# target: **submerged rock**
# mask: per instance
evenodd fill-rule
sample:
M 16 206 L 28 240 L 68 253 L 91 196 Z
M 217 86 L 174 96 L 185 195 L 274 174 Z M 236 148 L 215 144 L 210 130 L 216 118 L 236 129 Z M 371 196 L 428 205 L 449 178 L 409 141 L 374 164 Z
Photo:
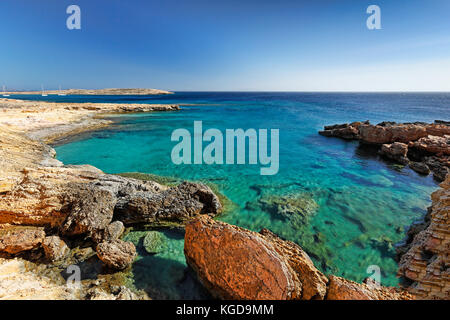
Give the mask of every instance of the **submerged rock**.
M 282 240 L 268 230 L 264 230 L 258 233 L 247 230 L 221 222 L 215 221 L 205 215 L 186 225 L 185 246 L 186 261 L 196 273 L 202 283 L 214 297 L 224 299 L 279 299 L 283 300 L 296 299 L 321 299 L 325 296 L 327 279 L 321 272 L 316 269 L 307 254 L 298 246 L 294 243 Z
M 24 251 L 28 251 L 39 247 L 44 240 L 45 234 L 43 228 L 31 227 L 14 226 L 12 227 L 7 227 L 4 229 L 0 229 L 0 252 L 4 252 L 10 254 L 17 254 Z
M 133 243 L 120 240 L 115 240 L 110 242 L 103 242 L 97 245 L 96 251 L 99 258 L 103 262 L 110 268 L 120 270 L 124 269 L 131 265 L 135 258 L 136 254 L 136 249 Z
M 153 254 L 159 253 L 165 250 L 167 246 L 166 242 L 167 240 L 166 236 L 161 232 L 155 231 L 148 231 L 144 239 L 143 244 L 145 249 L 148 253 Z
M 294 226 L 299 227 L 306 225 L 310 216 L 313 215 L 318 208 L 317 204 L 311 196 L 307 194 L 296 194 L 294 195 L 282 196 L 272 195 L 264 196 L 259 199 L 254 209 L 258 208 L 279 217 L 286 219 L 291 222 Z M 250 204 L 248 208 L 252 208 Z

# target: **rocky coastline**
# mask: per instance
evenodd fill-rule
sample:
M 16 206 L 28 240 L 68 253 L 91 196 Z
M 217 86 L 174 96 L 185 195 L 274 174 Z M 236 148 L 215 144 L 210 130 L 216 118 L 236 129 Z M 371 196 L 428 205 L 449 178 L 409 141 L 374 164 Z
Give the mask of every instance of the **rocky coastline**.
M 126 226 L 144 224 L 156 227 L 180 227 L 195 216 L 203 214 L 216 215 L 221 211 L 220 201 L 208 186 L 186 182 L 170 187 L 150 181 L 144 181 L 106 174 L 91 166 L 66 166 L 54 158 L 56 152 L 42 141 L 54 141 L 56 131 L 58 138 L 72 134 L 71 125 L 76 125 L 82 130 L 92 130 L 91 126 L 84 125 L 87 121 L 102 122 L 98 115 L 107 113 L 126 112 L 168 111 L 177 110 L 179 106 L 169 105 L 66 104 L 1 99 L 0 106 L 0 282 L 7 281 L 15 285 L 9 286 L 0 285 L 0 298 L 18 299 L 51 297 L 56 299 L 77 298 L 91 298 L 93 292 L 95 297 L 117 298 L 123 290 L 103 289 L 91 281 L 82 282 L 77 294 L 69 294 L 67 290 L 62 288 L 61 272 L 45 270 L 45 274 L 52 274 L 51 278 L 28 272 L 25 279 L 23 269 L 44 265 L 57 266 L 67 266 L 81 263 L 95 255 L 111 270 L 123 270 L 128 268 L 135 258 L 136 250 L 132 243 L 119 240 Z M 45 136 L 41 132 L 52 132 L 51 137 Z M 127 290 L 122 296 L 133 297 Z M 43 290 L 53 285 L 55 291 Z M 24 286 L 29 287 L 27 291 L 22 290 Z
M 331 275 L 325 275 L 316 268 L 306 252 L 296 244 L 282 239 L 265 228 L 258 233 L 213 220 L 222 210 L 220 198 L 206 185 L 189 182 L 168 186 L 154 182 L 107 174 L 89 165 L 75 166 L 66 165 L 55 159 L 55 151 L 47 144 L 63 137 L 111 124 L 102 118 L 105 114 L 121 112 L 174 111 L 180 109 L 175 105 L 73 104 L 0 99 L 0 299 L 149 299 L 144 293 L 135 292 L 123 285 L 123 276 L 135 260 L 136 250 L 134 244 L 121 239 L 126 227 L 185 228 L 185 260 L 212 297 L 223 299 L 362 299 L 366 300 L 432 298 L 448 298 L 448 220 L 449 178 L 441 185 L 442 189 L 434 193 L 428 221 L 411 233 L 400 262 L 399 274 L 411 280 L 404 288 L 391 288 L 381 287 L 369 279 L 361 284 Z M 111 271 L 82 279 L 79 287 L 69 288 L 62 271 L 89 260 L 94 260 L 97 265 Z M 446 159 L 447 154 L 439 149 L 426 147 L 432 144 L 419 133 L 414 141 L 401 141 L 420 156 L 425 147 L 427 153 L 420 160 L 427 165 L 430 150 L 440 150 L 434 157 Z M 326 128 L 324 135 L 360 139 L 360 125 L 351 125 Z M 446 137 L 448 124 L 436 124 L 429 128 L 435 136 Z M 431 170 L 441 177 L 441 169 L 430 166 Z M 150 253 L 159 250 L 157 244 L 149 247 Z M 386 144 L 396 143 L 390 137 Z M 408 145 L 419 141 L 421 146 Z
M 432 203 L 423 222 L 411 226 L 407 233 L 405 243 L 397 248 L 399 263 L 398 276 L 403 279 L 403 287 L 420 299 L 450 299 L 450 173 L 450 122 L 438 120 L 431 124 L 418 122 L 414 123 L 405 123 L 385 122 L 375 125 L 370 124 L 369 121 L 327 126 L 319 134 L 328 137 L 335 137 L 347 140 L 358 140 L 363 144 L 368 144 L 376 146 L 381 156 L 404 166 L 408 166 L 419 174 L 426 175 L 432 173 L 434 178 L 440 183 L 441 188 L 431 195 Z

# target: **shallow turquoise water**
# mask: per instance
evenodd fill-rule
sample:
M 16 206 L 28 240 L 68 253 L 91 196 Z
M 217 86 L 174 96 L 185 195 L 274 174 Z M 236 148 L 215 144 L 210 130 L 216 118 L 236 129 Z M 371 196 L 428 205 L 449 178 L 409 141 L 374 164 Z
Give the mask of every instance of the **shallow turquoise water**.
M 95 101 L 149 103 L 175 102 L 184 105 L 181 111 L 129 115 L 114 117 L 117 124 L 107 130 L 97 132 L 56 148 L 58 158 L 67 164 L 91 164 L 109 173 L 140 172 L 213 183 L 234 203 L 231 210 L 218 219 L 257 231 L 264 227 L 302 246 L 322 271 L 359 281 L 370 275 L 366 271 L 370 265 L 380 265 L 382 284 L 397 285 L 394 244 L 402 240 L 405 227 L 423 216 L 430 203 L 430 193 L 438 187 L 431 177 L 423 177 L 408 169 L 380 159 L 372 150 L 359 147 L 358 143 L 319 136 L 316 132 L 327 124 L 369 119 L 374 123 L 385 120 L 402 121 L 430 121 L 450 118 L 450 94 L 325 94 L 275 93 L 179 93 L 166 97 L 63 97 L 72 101 Z M 217 128 L 223 130 L 237 128 L 280 128 L 280 172 L 273 176 L 259 176 L 260 165 L 173 165 L 170 156 L 172 148 L 176 143 L 170 140 L 172 130 L 184 127 L 192 132 L 194 120 L 202 120 L 204 129 Z M 135 285 L 145 281 L 148 285 L 165 287 L 163 296 L 169 298 L 190 297 L 172 286 L 180 281 L 185 266 L 182 235 L 173 239 L 170 251 L 150 257 L 140 256 L 164 271 L 146 274 L 144 281 L 138 260 L 135 270 Z M 296 223 L 260 206 L 258 200 L 266 199 L 268 195 L 295 197 L 299 196 L 314 200 L 318 207 L 304 223 Z M 199 102 L 203 105 L 187 105 Z

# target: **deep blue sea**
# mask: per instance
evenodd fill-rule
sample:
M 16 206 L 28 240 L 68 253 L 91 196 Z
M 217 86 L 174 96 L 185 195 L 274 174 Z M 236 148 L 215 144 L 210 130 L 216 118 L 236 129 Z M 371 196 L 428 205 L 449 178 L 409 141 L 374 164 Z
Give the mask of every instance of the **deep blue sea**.
M 404 238 L 405 228 L 424 215 L 430 203 L 430 194 L 438 187 L 433 178 L 420 176 L 408 168 L 380 159 L 373 150 L 360 147 L 358 143 L 323 137 L 316 133 L 325 125 L 369 119 L 373 123 L 384 121 L 412 122 L 419 121 L 450 120 L 450 93 L 271 93 L 227 92 L 178 92 L 168 96 L 79 96 L 17 97 L 72 102 L 163 103 L 176 103 L 182 106 L 182 111 L 121 115 L 111 117 L 116 123 L 108 129 L 81 136 L 76 140 L 56 147 L 57 157 L 67 164 L 91 164 L 108 173 L 139 172 L 214 184 L 229 200 L 228 211 L 218 219 L 256 231 L 266 227 L 284 238 L 296 242 L 306 250 L 321 270 L 358 281 L 370 276 L 366 271 L 369 266 L 376 265 L 381 268 L 381 282 L 386 285 L 397 285 L 395 253 L 395 244 Z M 192 131 L 195 120 L 203 120 L 203 129 L 216 128 L 225 133 L 225 129 L 280 129 L 279 157 L 280 167 L 277 175 L 263 177 L 259 173 L 260 165 L 176 165 L 171 162 L 171 151 L 176 142 L 171 142 L 171 132 L 179 127 Z M 165 251 L 154 256 L 147 256 L 143 252 L 135 263 L 132 282 L 139 288 L 159 287 L 159 297 L 171 298 L 190 297 L 180 285 L 186 266 L 184 259 L 182 235 L 166 232 L 169 243 Z M 309 204 L 306 218 L 282 215 L 270 203 L 281 199 L 295 205 Z M 137 243 L 141 235 L 136 235 L 127 236 Z

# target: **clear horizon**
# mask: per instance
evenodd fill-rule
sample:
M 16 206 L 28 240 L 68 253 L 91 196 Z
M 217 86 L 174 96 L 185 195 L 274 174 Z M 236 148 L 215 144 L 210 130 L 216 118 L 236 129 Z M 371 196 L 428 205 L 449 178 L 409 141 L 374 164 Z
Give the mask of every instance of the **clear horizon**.
M 41 83 L 48 90 L 76 88 L 87 89 L 118 88 L 151 88 L 174 91 L 328 92 L 450 92 L 450 18 L 450 2 L 443 0 L 419 1 L 383 1 L 320 0 L 313 3 L 306 1 L 239 1 L 214 2 L 201 0 L 131 1 L 59 1 L 43 0 L 38 3 L 21 0 L 5 0 L 0 3 L 0 25 L 5 32 L 3 36 L 4 49 L 0 51 L 0 87 L 4 85 L 10 90 L 40 90 Z M 75 4 L 81 8 L 81 30 L 68 30 L 66 26 L 67 6 Z M 367 30 L 367 6 L 377 4 L 381 9 L 381 30 Z

